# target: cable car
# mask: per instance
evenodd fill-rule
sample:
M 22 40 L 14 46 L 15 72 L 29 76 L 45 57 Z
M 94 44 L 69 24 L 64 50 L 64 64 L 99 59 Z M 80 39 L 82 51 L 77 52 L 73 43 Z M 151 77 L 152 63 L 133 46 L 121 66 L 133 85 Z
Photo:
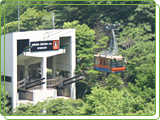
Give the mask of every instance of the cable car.
M 124 58 L 121 56 L 108 56 L 102 55 L 96 54 L 98 55 L 94 55 L 94 70 L 101 71 L 109 72 L 114 73 L 123 73 L 125 71 L 124 62 Z

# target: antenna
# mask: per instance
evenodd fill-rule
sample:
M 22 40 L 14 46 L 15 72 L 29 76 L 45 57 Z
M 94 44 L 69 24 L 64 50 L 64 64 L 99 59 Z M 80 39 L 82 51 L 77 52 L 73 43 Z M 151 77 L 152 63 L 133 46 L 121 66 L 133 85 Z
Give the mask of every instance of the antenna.
M 53 11 L 52 15 L 53 27 L 53 29 L 55 29 L 54 26 L 55 28 L 54 23 L 54 13 Z
M 19 0 L 18 2 L 18 33 L 20 30 L 20 13 L 19 4 Z

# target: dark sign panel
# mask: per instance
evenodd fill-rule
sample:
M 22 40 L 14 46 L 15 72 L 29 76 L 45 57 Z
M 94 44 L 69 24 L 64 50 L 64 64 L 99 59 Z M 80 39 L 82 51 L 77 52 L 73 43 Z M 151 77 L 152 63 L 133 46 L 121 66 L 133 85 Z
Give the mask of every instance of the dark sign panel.
M 31 48 L 32 46 L 31 51 L 31 52 L 44 51 L 57 50 L 59 49 L 59 40 L 55 40 L 53 41 L 45 41 L 31 42 Z

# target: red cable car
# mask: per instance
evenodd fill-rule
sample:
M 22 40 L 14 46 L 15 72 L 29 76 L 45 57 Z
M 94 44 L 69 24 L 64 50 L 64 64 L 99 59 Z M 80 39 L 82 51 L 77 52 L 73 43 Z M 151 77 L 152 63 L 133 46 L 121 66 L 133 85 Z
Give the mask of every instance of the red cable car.
M 98 55 L 94 55 L 94 70 L 109 72 L 114 73 L 123 73 L 125 71 L 124 62 L 124 58 L 121 56 L 112 56 Z
M 125 71 L 124 62 L 124 58 L 121 56 L 116 56 L 117 52 L 118 54 L 118 49 L 116 40 L 116 36 L 119 36 L 115 34 L 118 29 L 114 29 L 116 28 L 121 25 L 119 24 L 109 24 L 105 27 L 104 31 L 106 31 L 110 32 L 110 50 L 108 51 L 102 51 L 105 52 L 100 54 L 94 55 L 95 60 L 94 61 L 94 70 L 109 72 L 114 73 L 123 73 Z

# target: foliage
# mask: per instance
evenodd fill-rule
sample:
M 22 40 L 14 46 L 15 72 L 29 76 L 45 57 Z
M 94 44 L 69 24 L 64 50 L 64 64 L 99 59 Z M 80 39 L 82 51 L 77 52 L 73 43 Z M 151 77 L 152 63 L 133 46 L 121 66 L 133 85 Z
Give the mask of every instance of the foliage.
M 5 111 L 5 115 L 10 115 L 11 114 L 11 105 L 10 105 L 11 101 L 10 101 L 9 93 L 6 90 L 4 94 L 4 86 L 1 85 L 1 115 L 4 115 L 4 111 Z M 5 102 L 4 102 L 4 99 L 5 99 Z M 6 108 L 4 109 L 4 108 Z M 5 106 L 5 107 L 4 107 Z
M 47 69 L 47 75 L 52 75 L 52 70 L 51 69 Z
M 55 19 L 55 29 L 64 28 L 62 29 L 72 28 L 76 28 L 76 52 L 77 60 L 76 73 L 79 74 L 86 73 L 90 75 L 80 82 L 83 83 L 77 85 L 78 90 L 80 91 L 77 97 L 86 100 L 85 103 L 80 100 L 77 101 L 60 99 L 54 100 L 49 100 L 35 105 L 29 104 L 19 106 L 15 114 L 20 114 L 24 115 L 24 111 L 28 115 L 42 115 L 42 109 L 46 108 L 47 114 L 50 115 L 123 115 L 155 115 L 155 40 L 155 5 L 148 5 L 150 4 L 154 4 L 154 1 L 20 1 L 21 4 L 36 4 L 34 5 L 20 5 L 20 30 L 23 31 L 33 30 L 52 29 L 53 25 L 52 20 L 52 14 L 54 11 Z M 109 23 L 122 23 L 119 28 L 120 36 L 117 40 L 119 49 L 118 54 L 121 54 L 126 60 L 126 70 L 124 74 L 107 74 L 107 76 L 103 76 L 103 72 L 98 72 L 93 70 L 94 59 L 93 55 L 108 49 L 109 44 L 108 33 L 98 33 Z M 15 32 L 18 31 L 18 23 L 17 19 L 18 15 L 18 10 L 17 1 L 2 1 L 1 14 L 1 33 L 3 34 L 5 28 L 5 33 Z M 123 5 L 102 5 L 105 4 L 120 4 L 125 4 Z M 5 103 L 1 102 L 1 105 L 6 104 L 8 107 L 8 99 Z M 144 5 L 124 5 L 126 4 L 146 4 Z M 7 114 L 10 108 L 5 107 Z M 89 5 L 77 5 L 79 4 L 91 4 Z M 1 101 L 4 97 L 1 93 Z M 65 5 L 55 5 L 57 4 L 67 4 Z M 4 16 L 5 18 L 5 27 L 4 24 Z M 44 5 L 37 5 L 39 4 L 46 4 Z M 69 4 L 76 4 L 74 5 L 67 5 Z M 5 16 L 3 15 L 5 10 Z M 86 98 L 84 96 L 88 94 Z
M 42 11 L 37 11 L 37 10 L 32 8 L 28 8 L 27 11 L 26 11 L 20 16 L 21 22 L 21 31 L 32 30 L 38 30 L 39 29 L 39 25 L 43 24 L 42 23 L 42 17 L 48 12 L 44 10 Z
M 19 105 L 15 110 L 14 115 L 79 115 L 83 114 L 83 111 L 81 110 L 84 104 L 84 102 L 83 101 L 79 99 L 75 100 L 69 99 L 66 100 L 62 98 L 57 99 L 53 99 L 49 98 L 48 99 L 42 102 L 38 102 L 36 105 L 30 104 L 32 103 L 23 104 Z
M 98 115 L 126 115 L 130 114 L 135 115 L 154 115 L 155 113 L 155 107 L 153 103 L 151 102 L 146 104 L 142 97 L 138 95 L 137 96 L 133 96 L 132 93 L 128 92 L 128 90 L 124 89 L 120 91 L 116 90 L 118 89 L 107 90 L 104 88 L 92 88 L 91 94 L 89 95 L 87 95 L 86 100 L 87 105 L 85 107 L 85 114 Z
M 154 88 L 155 86 L 155 42 L 148 41 L 150 42 L 140 42 L 127 50 L 123 51 L 123 53 L 127 59 L 127 69 L 125 73 L 126 78 L 128 82 L 131 81 L 135 83 L 141 87 L 144 85 L 148 87 Z
M 112 73 L 113 74 L 109 74 L 108 76 L 105 80 L 106 85 L 107 89 L 118 88 L 116 89 L 121 89 L 123 84 L 124 84 L 124 83 L 121 77 Z
M 95 35 L 95 31 L 91 29 L 85 24 L 80 25 L 79 22 L 80 21 L 75 21 L 71 22 L 65 22 L 63 26 L 63 28 L 75 28 L 76 30 L 76 52 L 77 50 L 76 54 L 77 58 L 81 58 L 81 60 L 77 62 L 76 70 L 77 69 L 78 71 L 77 72 L 83 71 L 83 72 L 87 71 L 91 69 L 93 65 L 93 58 L 95 57 L 93 57 L 95 46 L 94 40 L 95 38 L 94 33 Z
M 42 110 L 43 112 L 43 103 L 39 102 L 35 105 L 34 105 L 31 103 L 24 104 L 20 104 L 14 111 L 15 111 L 14 114 L 15 115 L 43 115 Z
M 81 108 L 84 104 L 82 100 L 78 99 L 77 100 L 69 99 L 66 100 L 62 98 L 58 98 L 60 99 L 52 100 L 45 101 L 46 105 L 45 103 L 46 115 L 81 115 Z
M 46 28 L 42 26 L 42 20 L 43 16 L 47 15 L 47 11 L 43 10 L 44 11 L 37 11 L 36 9 L 32 8 L 28 8 L 20 17 L 20 31 L 33 30 L 39 30 L 44 28 Z M 6 23 L 5 25 L 5 33 L 9 33 L 15 31 L 13 32 L 18 31 L 18 21 L 14 21 L 12 22 Z M 1 28 L 1 34 L 3 34 L 4 32 L 4 26 L 2 27 Z M 45 25 L 47 24 L 43 23 L 45 27 Z
M 87 87 L 87 84 L 81 81 L 77 82 L 76 83 L 76 99 L 82 99 L 83 97 L 83 95 Z M 87 91 L 86 94 L 88 93 L 89 94 L 88 92 L 90 91 Z

